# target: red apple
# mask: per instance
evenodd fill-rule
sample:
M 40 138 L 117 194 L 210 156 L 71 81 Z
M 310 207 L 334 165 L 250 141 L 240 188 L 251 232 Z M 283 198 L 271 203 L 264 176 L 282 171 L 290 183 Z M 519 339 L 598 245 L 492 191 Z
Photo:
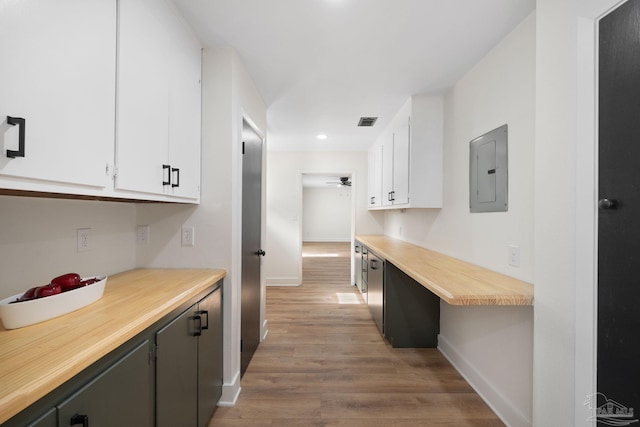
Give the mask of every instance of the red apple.
M 80 287 L 90 285 L 99 281 L 98 279 L 94 278 L 89 278 L 91 279 L 87 279 L 80 282 Z
M 45 286 L 37 287 L 35 291 L 35 298 L 41 298 L 46 297 L 58 294 L 62 292 L 62 288 L 60 284 L 54 283 Z
M 77 273 L 68 273 L 57 277 L 51 280 L 52 285 L 56 284 L 60 285 L 62 291 L 65 291 L 77 288 L 80 284 L 81 278 Z
M 18 300 L 19 301 L 25 301 L 30 300 L 35 298 L 35 292 L 37 288 L 38 287 L 33 287 L 26 291 Z

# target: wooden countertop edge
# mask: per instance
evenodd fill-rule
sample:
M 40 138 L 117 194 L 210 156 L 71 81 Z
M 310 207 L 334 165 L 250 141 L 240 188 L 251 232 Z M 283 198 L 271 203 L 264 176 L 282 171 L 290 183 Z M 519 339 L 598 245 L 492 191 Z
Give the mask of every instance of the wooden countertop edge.
M 533 285 L 525 282 L 479 266 L 407 242 L 380 235 L 365 236 L 355 236 L 355 238 L 381 257 L 389 261 L 423 286 L 431 291 L 450 305 L 459 306 L 533 306 Z M 488 272 L 494 275 L 503 277 L 522 286 L 530 287 L 532 291 L 524 293 L 511 288 L 509 294 L 496 292 L 491 294 L 462 294 L 450 292 L 446 287 L 431 280 L 418 272 L 404 261 L 388 251 L 371 242 L 372 237 L 378 239 L 382 238 L 394 244 L 407 245 L 419 250 L 425 251 L 425 254 L 433 253 L 456 262 L 468 268 L 476 269 Z M 504 284 L 496 287 L 505 287 Z
M 148 328 L 181 305 L 224 278 L 227 273 L 223 270 L 211 270 L 211 276 L 207 279 L 196 282 L 192 287 L 168 300 L 162 304 L 131 321 L 123 327 L 116 329 L 107 337 L 96 344 L 79 352 L 66 363 L 60 365 L 44 378 L 41 377 L 20 385 L 20 388 L 13 393 L 0 397 L 0 425 L 51 392 L 100 359 Z

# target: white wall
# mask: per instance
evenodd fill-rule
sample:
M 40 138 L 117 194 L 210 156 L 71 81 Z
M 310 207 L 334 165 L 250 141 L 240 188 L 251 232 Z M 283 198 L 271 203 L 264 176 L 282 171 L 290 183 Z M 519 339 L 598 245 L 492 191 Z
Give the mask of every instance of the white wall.
M 355 214 L 353 220 L 356 234 L 381 234 L 383 230 L 383 214 L 379 212 L 368 212 L 367 207 L 367 166 L 368 156 L 367 152 L 297 152 L 270 151 L 267 160 L 267 232 L 266 251 L 268 255 L 265 259 L 263 273 L 267 279 L 267 285 L 300 285 L 302 280 L 302 270 L 301 247 L 302 184 L 301 177 L 303 173 L 334 174 L 340 176 L 352 175 L 352 196 L 355 207 Z
M 139 205 L 137 211 L 137 224 L 150 226 L 151 245 L 138 247 L 138 267 L 165 267 L 186 268 L 191 267 L 222 268 L 227 270 L 227 276 L 224 280 L 224 384 L 221 405 L 233 404 L 240 390 L 240 353 L 241 263 L 242 166 L 241 147 L 242 121 L 244 116 L 255 125 L 259 133 L 266 134 L 266 108 L 236 52 L 231 49 L 206 49 L 203 56 L 202 165 L 201 205 L 197 206 L 184 206 L 149 204 Z M 195 227 L 195 247 L 182 247 L 180 243 L 180 230 L 183 225 Z
M 444 163 L 444 197 L 442 210 L 409 210 L 386 213 L 385 234 L 417 244 L 529 282 L 534 280 L 534 151 L 535 111 L 535 17 L 533 13 L 445 94 Z M 510 426 L 526 426 L 532 424 L 533 307 L 454 307 L 441 302 L 440 349 Z M 508 142 L 509 206 L 507 213 L 469 213 L 469 141 L 505 123 L 509 126 Z M 507 246 L 511 244 L 520 246 L 521 264 L 519 268 L 508 266 Z
M 321 188 L 308 187 L 303 189 L 303 206 L 302 210 L 303 226 L 303 241 L 308 242 L 351 242 L 351 216 L 352 204 L 350 187 L 336 188 L 337 187 Z
M 22 292 L 31 287 L 48 283 L 54 277 L 69 272 L 76 272 L 83 276 L 102 274 L 108 275 L 135 268 L 135 204 L 124 203 L 0 196 L 0 270 L 2 274 L 0 281 L 0 299 Z M 77 252 L 77 228 L 91 228 L 89 252 Z

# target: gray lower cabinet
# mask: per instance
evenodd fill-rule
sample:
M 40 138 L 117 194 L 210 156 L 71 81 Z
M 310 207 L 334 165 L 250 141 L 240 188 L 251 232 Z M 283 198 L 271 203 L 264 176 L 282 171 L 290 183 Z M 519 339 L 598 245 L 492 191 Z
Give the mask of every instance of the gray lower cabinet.
M 223 380 L 223 359 L 222 354 L 223 340 L 222 305 L 222 289 L 221 287 L 199 303 L 199 311 L 203 319 L 203 331 L 198 340 L 198 427 L 206 427 L 221 397 Z
M 196 337 L 196 315 L 197 307 L 192 307 L 159 331 L 156 335 L 156 411 L 157 427 L 188 426 L 196 427 L 197 417 L 198 343 Z
M 51 409 L 36 420 L 28 425 L 27 427 L 58 427 L 57 418 L 57 412 L 55 408 L 51 408 Z
M 221 356 L 222 340 L 221 316 L 222 298 L 220 287 L 197 304 L 191 307 L 170 323 L 156 333 L 156 427 L 195 426 L 207 426 L 221 394 L 222 378 L 222 360 Z
M 384 278 L 384 335 L 388 342 L 395 348 L 436 348 L 438 343 L 440 308 L 440 298 L 410 277 L 394 265 L 387 261 L 385 265 Z
M 367 302 L 372 316 L 380 332 L 384 332 L 383 304 L 384 300 L 384 260 L 368 249 L 367 278 Z
M 149 356 L 150 342 L 146 340 L 93 380 L 57 406 L 59 426 L 81 426 L 102 427 L 124 426 L 153 427 L 153 395 L 152 391 L 153 371 Z

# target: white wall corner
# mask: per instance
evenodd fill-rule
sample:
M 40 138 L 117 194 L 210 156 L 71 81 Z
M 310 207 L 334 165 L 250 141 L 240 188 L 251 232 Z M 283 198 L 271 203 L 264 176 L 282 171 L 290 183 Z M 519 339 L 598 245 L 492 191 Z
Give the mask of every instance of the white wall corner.
M 438 349 L 456 369 L 478 394 L 505 424 L 511 427 L 532 427 L 532 421 L 523 414 L 486 378 L 458 351 L 441 334 L 438 338 Z

